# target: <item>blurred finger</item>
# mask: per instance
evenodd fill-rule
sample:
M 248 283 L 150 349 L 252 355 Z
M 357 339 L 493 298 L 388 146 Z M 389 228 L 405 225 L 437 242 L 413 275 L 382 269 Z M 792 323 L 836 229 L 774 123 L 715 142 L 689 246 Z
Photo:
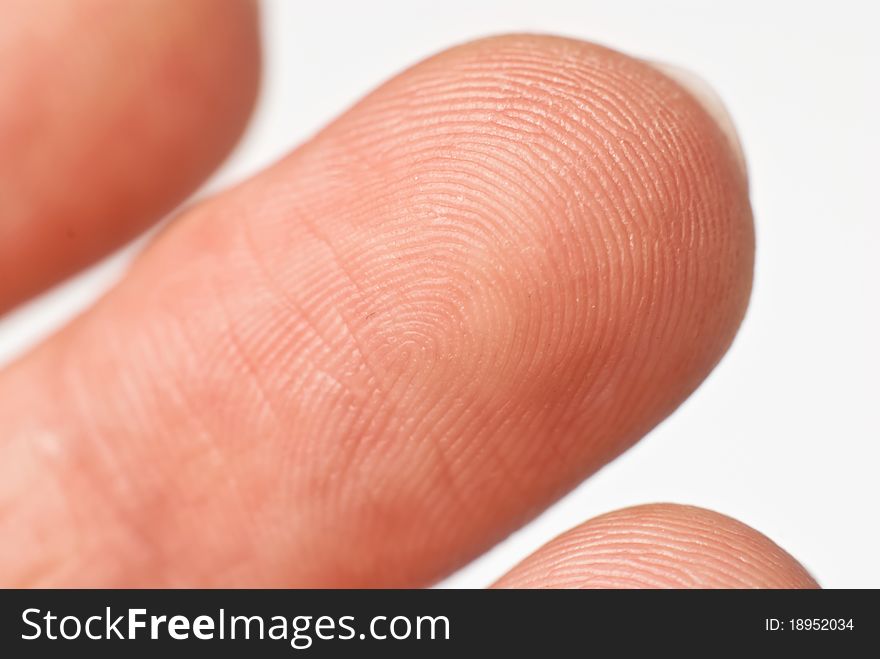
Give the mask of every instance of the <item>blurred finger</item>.
M 249 0 L 61 0 L 54 2 L 6 0 L 0 9 L 0 297 L 0 313 L 119 246 L 172 209 L 212 171 L 234 143 L 243 128 L 255 96 L 259 59 L 255 8 Z

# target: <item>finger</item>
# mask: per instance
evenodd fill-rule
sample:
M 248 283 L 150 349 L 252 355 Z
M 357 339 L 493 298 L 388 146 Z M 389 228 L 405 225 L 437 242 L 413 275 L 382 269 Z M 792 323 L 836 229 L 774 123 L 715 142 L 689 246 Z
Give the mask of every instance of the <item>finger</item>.
M 593 519 L 551 541 L 515 567 L 494 586 L 502 588 L 818 588 L 816 582 L 798 562 L 766 536 L 733 519 L 715 512 L 689 506 L 656 504 L 623 509 Z
M 0 313 L 125 242 L 176 205 L 219 163 L 240 134 L 254 99 L 258 74 L 258 45 L 254 5 L 247 0 L 128 0 L 71 0 L 48 3 L 10 0 L 0 10 L 0 256 Z
M 20 540 L 0 548 L 2 577 L 44 583 L 412 586 L 430 582 L 483 551 L 640 437 L 675 407 L 703 378 L 730 342 L 746 306 L 751 277 L 752 233 L 745 181 L 729 143 L 708 113 L 678 85 L 644 63 L 596 46 L 552 37 L 513 36 L 475 42 L 441 54 L 384 85 L 286 160 L 255 179 L 184 215 L 163 235 L 120 287 L 96 308 L 0 378 L 0 417 L 5 421 L 0 506 L 11 511 L 0 533 Z

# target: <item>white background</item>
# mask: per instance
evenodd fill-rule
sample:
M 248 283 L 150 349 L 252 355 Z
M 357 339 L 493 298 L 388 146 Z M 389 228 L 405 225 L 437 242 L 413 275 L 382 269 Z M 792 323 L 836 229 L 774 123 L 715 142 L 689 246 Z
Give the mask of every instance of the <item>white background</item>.
M 594 515 L 633 504 L 668 501 L 700 505 L 729 514 L 766 533 L 799 559 L 827 587 L 880 587 L 880 384 L 880 312 L 880 225 L 877 211 L 880 103 L 876 4 L 867 2 L 670 2 L 605 0 L 300 2 L 276 0 L 264 3 L 265 70 L 263 95 L 251 128 L 236 153 L 200 194 L 206 194 L 256 171 L 289 150 L 383 79 L 433 52 L 474 37 L 509 31 L 551 32 L 596 41 L 633 54 L 684 65 L 709 80 L 726 101 L 740 132 L 749 163 L 758 242 L 755 288 L 748 316 L 732 349 L 702 388 L 647 439 L 500 546 L 444 583 L 450 586 L 483 587 L 552 536 Z M 90 302 L 119 276 L 136 245 L 0 322 L 0 362 L 8 360 Z

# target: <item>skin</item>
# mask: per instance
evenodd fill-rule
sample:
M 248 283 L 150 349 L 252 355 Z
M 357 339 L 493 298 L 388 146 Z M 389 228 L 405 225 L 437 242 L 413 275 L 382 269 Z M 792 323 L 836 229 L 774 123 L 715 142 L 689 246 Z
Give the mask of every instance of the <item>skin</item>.
M 236 141 L 244 126 L 256 96 L 259 62 L 255 6 L 239 0 L 130 0 L 123 2 L 81 0 L 46 3 L 29 0 L 4 0 L 0 29 L 0 129 L 0 197 L 3 201 L 0 233 L 0 313 L 118 247 L 173 209 L 211 172 Z
M 745 588 L 755 587 L 785 589 L 818 588 L 815 580 L 787 553 L 765 536 L 729 517 L 699 508 L 666 504 L 655 504 L 624 509 L 597 517 L 557 537 L 519 564 L 495 585 L 501 588 Z
M 553 37 L 510 35 L 462 45 L 422 62 L 386 83 L 277 165 L 176 217 L 113 291 L 59 333 L 0 373 L 0 536 L 16 540 L 0 544 L 0 584 L 35 586 L 425 586 L 473 559 L 639 439 L 695 389 L 729 346 L 745 310 L 751 285 L 753 234 L 742 156 L 705 105 L 656 67 L 596 45 Z M 689 508 L 635 509 L 592 521 L 572 533 L 584 543 L 556 540 L 503 579 L 501 586 L 815 586 L 797 563 L 760 534 L 726 517 Z M 119 189 L 105 182 L 113 152 L 81 169 L 83 198 L 97 196 L 123 228 L 92 212 L 66 216 L 89 234 L 107 231 L 116 237 L 81 248 L 68 270 L 153 219 L 219 159 L 241 127 L 240 111 L 205 112 L 203 91 L 220 69 L 222 85 L 212 91 L 249 108 L 258 71 L 250 4 L 226 2 L 219 13 L 200 3 L 167 3 L 168 21 L 183 11 L 208 13 L 216 34 L 241 40 L 244 58 L 200 72 L 194 89 L 180 96 L 148 75 L 126 92 L 190 110 L 162 113 L 163 134 L 185 136 L 180 159 L 157 158 L 139 131 L 126 130 L 134 154 L 147 150 L 131 172 L 147 178 L 163 201 L 120 210 Z M 1 298 L 12 302 L 62 273 L 53 257 L 69 248 L 42 196 L 24 194 L 4 219 L 0 255 L 18 249 L 22 278 L 0 277 Z M 208 31 L 182 47 L 172 39 L 160 57 L 212 62 L 218 48 Z M 639 565 L 663 554 L 655 571 L 608 571 L 607 564 Z M 64 137 L 72 153 L 104 143 L 87 135 Z M 721 574 L 722 556 L 746 556 L 750 568 Z M 647 541 L 621 545 L 603 541 L 610 528 Z M 66 177 L 51 169 L 25 175 L 64 185 Z M 103 81 L 100 97 L 116 98 L 120 88 Z M 40 62 L 21 56 L 24 80 Z M 4 151 L 0 171 L 14 171 Z M 116 5 L 93 0 L 96 12 Z

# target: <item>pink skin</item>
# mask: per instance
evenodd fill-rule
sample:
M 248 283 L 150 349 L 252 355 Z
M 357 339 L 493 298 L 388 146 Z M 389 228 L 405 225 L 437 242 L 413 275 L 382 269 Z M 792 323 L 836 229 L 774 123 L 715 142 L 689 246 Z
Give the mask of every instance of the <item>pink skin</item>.
M 259 56 L 255 5 L 241 0 L 81 0 L 51 3 L 51 7 L 31 0 L 4 0 L 0 25 L 0 184 L 3 213 L 0 226 L 0 313 L 117 247 L 173 209 L 217 166 L 243 130 L 256 94 Z
M 746 307 L 751 283 L 753 237 L 746 182 L 738 155 L 725 133 L 694 97 L 655 68 L 605 48 L 560 38 L 513 35 L 466 44 L 421 63 L 379 88 L 289 157 L 242 185 L 182 214 L 143 255 L 121 284 L 86 314 L 0 375 L 0 535 L 17 541 L 0 545 L 0 581 L 7 584 L 82 585 L 420 586 L 431 583 L 479 554 L 641 437 L 696 388 L 729 345 Z M 249 100 L 256 73 L 250 69 L 227 83 Z M 32 271 L 42 270 L 35 246 L 47 238 L 37 222 L 29 244 Z
M 736 520 L 704 509 L 666 504 L 656 504 L 630 508 L 603 515 L 565 533 L 548 543 L 518 565 L 495 585 L 502 588 L 772 588 L 783 589 L 818 588 L 816 582 L 792 557 L 766 537 Z

